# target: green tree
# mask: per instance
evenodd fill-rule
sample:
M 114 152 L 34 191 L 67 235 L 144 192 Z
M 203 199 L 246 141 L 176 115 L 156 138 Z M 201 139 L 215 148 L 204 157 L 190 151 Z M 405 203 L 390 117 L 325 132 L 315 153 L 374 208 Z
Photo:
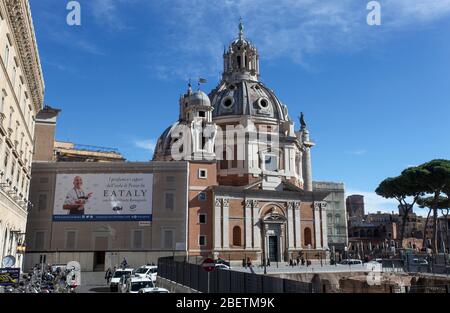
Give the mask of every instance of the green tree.
M 438 210 L 448 208 L 448 195 L 450 188 L 450 160 L 436 159 L 418 166 L 417 169 L 418 174 L 417 179 L 424 188 L 424 192 L 432 196 L 424 198 L 420 199 L 421 206 L 428 207 L 433 214 L 433 227 L 432 246 L 434 253 L 438 252 L 437 230 L 438 216 Z M 445 196 L 447 192 L 447 197 Z
M 409 214 L 419 198 L 424 194 L 424 186 L 421 185 L 418 179 L 420 172 L 416 167 L 405 169 L 399 176 L 388 178 L 381 182 L 375 192 L 382 197 L 390 199 L 396 199 L 399 203 L 401 208 L 403 208 L 401 218 L 402 218 L 402 222 L 400 234 L 400 242 L 403 247 L 403 240 L 405 232 L 406 224 Z

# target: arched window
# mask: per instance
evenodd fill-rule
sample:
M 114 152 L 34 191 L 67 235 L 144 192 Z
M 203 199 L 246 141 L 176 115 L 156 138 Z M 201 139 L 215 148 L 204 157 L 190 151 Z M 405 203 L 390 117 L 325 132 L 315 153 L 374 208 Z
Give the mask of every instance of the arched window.
M 312 236 L 311 229 L 307 227 L 307 228 L 304 229 L 304 242 L 305 246 L 312 245 Z
M 241 67 L 241 56 L 237 56 L 237 61 L 239 70 Z
M 335 223 L 338 224 L 341 222 L 341 218 L 340 214 L 336 214 L 335 217 Z
M 240 246 L 242 245 L 241 240 L 241 228 L 239 226 L 235 226 L 233 229 L 233 245 L 236 246 Z
M 332 224 L 332 215 L 330 212 L 327 216 L 327 222 L 328 224 Z

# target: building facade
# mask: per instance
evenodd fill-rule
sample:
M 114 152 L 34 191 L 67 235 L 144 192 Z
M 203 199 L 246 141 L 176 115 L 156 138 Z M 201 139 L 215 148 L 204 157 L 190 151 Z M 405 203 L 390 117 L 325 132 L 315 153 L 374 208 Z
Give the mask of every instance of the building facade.
M 7 255 L 12 255 L 16 257 L 16 266 L 21 268 L 22 256 L 19 252 L 24 248 L 24 239 L 27 216 L 28 202 L 28 194 L 31 176 L 31 165 L 33 156 L 35 132 L 35 117 L 42 107 L 44 92 L 44 83 L 29 4 L 27 0 L 0 0 L 0 7 L 0 259 Z
M 363 218 L 365 214 L 364 200 L 364 196 L 360 195 L 351 195 L 347 197 L 346 202 L 346 206 L 347 210 L 348 218 Z
M 256 47 L 245 37 L 244 28 L 241 22 L 238 38 L 233 41 L 223 53 L 224 68 L 221 82 L 208 96 L 200 90 L 194 92 L 190 84 L 186 93 L 179 98 L 179 120 L 164 131 L 157 143 L 153 160 L 175 161 L 181 158 L 193 162 L 200 160 L 210 163 L 209 175 L 216 175 L 217 185 L 204 185 L 212 196 L 197 209 L 207 213 L 209 226 L 201 225 L 195 220 L 189 221 L 189 232 L 196 235 L 189 239 L 188 254 L 192 256 L 211 256 L 225 258 L 236 262 L 248 257 L 255 263 L 267 261 L 286 261 L 306 253 L 316 258 L 330 251 L 330 239 L 336 247 L 343 249 L 347 241 L 343 184 L 323 183 L 312 183 L 311 149 L 315 144 L 311 139 L 303 114 L 300 119 L 300 129 L 296 130 L 287 108 L 269 87 L 260 80 L 259 54 Z M 328 214 L 332 214 L 330 228 L 327 224 Z M 197 240 L 197 234 L 202 234 L 201 240 Z M 327 233 L 331 227 L 332 234 Z
M 26 240 L 28 244 L 24 268 L 28 269 L 38 263 L 41 255 L 45 255 L 48 264 L 63 264 L 74 260 L 79 261 L 84 271 L 103 270 L 108 267 L 119 265 L 125 256 L 129 264 L 136 266 L 157 261 L 158 257 L 186 251 L 188 194 L 187 189 L 189 171 L 187 162 L 153 162 L 139 163 L 117 162 L 112 163 L 76 162 L 35 162 L 33 166 L 33 175 L 29 199 L 35 204 L 29 214 Z M 78 175 L 84 178 L 106 175 L 117 176 L 152 175 L 153 183 L 148 195 L 151 195 L 151 205 L 148 209 L 152 216 L 150 220 L 127 221 L 122 219 L 118 221 L 105 219 L 93 221 L 85 220 L 55 220 L 55 204 L 57 200 L 57 178 L 62 175 Z

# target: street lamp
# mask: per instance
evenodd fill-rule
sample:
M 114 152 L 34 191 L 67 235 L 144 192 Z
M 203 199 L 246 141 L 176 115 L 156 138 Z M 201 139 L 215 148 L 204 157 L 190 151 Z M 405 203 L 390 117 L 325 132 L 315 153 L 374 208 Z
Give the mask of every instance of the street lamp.
M 268 274 L 267 273 L 266 262 L 266 237 L 265 224 L 260 221 L 261 225 L 262 225 L 263 235 L 263 257 L 264 275 Z

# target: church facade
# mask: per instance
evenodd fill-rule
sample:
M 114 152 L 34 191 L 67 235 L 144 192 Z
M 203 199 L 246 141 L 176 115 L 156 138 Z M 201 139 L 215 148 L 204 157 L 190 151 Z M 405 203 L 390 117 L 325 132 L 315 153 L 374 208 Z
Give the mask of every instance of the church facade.
M 164 131 L 157 143 L 153 159 L 157 161 L 189 161 L 189 179 L 187 223 L 187 252 L 189 256 L 214 256 L 236 261 L 249 258 L 254 262 L 272 261 L 288 261 L 302 255 L 311 258 L 325 257 L 328 253 L 343 249 L 347 242 L 343 184 L 312 182 L 311 150 L 315 144 L 311 138 L 302 112 L 300 119 L 300 128 L 295 131 L 295 125 L 288 112 L 287 106 L 281 102 L 274 92 L 261 81 L 258 49 L 244 36 L 244 28 L 241 22 L 239 26 L 239 35 L 223 53 L 223 76 L 218 86 L 207 95 L 199 89 L 194 92 L 190 84 L 186 93 L 179 98 L 179 120 Z M 337 216 L 343 217 L 336 223 Z

